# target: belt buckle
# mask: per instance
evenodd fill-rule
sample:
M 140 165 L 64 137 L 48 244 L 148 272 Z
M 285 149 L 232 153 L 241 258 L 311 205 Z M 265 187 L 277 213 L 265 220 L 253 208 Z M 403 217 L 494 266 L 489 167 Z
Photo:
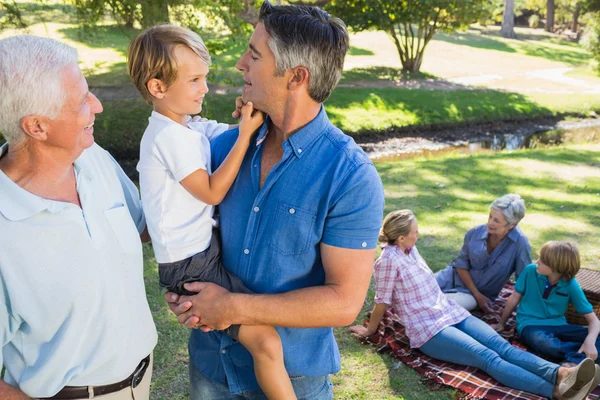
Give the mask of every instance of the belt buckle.
M 143 378 L 146 369 L 149 361 L 145 358 L 138 366 L 132 377 L 131 386 L 132 388 L 136 388 L 140 383 Z

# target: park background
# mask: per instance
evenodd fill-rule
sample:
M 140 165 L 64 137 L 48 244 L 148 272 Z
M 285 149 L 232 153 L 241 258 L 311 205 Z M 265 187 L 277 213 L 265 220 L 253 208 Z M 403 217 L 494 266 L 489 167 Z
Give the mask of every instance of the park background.
M 374 161 L 385 186 L 386 213 L 399 208 L 412 208 L 420 220 L 419 250 L 434 271 L 441 269 L 458 254 L 465 231 L 486 221 L 490 201 L 511 191 L 525 198 L 528 214 L 520 225 L 532 243 L 532 258 L 546 240 L 570 240 L 579 244 L 583 267 L 600 270 L 600 120 L 597 115 L 600 111 L 600 1 L 563 0 L 348 0 L 271 1 L 275 3 L 317 4 L 348 23 L 352 40 L 341 83 L 324 105 L 331 120 L 367 149 L 376 149 Z M 211 91 L 204 104 L 203 116 L 234 124 L 230 113 L 243 81 L 234 65 L 246 47 L 261 0 L 65 0 L 0 1 L 0 38 L 25 33 L 56 38 L 77 48 L 90 89 L 101 99 L 105 110 L 95 121 L 95 141 L 112 153 L 135 181 L 139 144 L 150 110 L 129 82 L 125 67 L 127 43 L 144 27 L 168 21 L 190 27 L 204 38 L 214 59 L 208 79 Z M 458 394 L 452 389 L 430 392 L 410 368 L 357 342 L 344 327 L 334 330 L 342 353 L 342 371 L 332 378 L 336 399 L 452 399 Z M 157 267 L 150 245 L 145 245 L 145 279 L 149 302 L 159 332 L 151 399 L 187 399 L 187 329 L 181 327 L 167 309 L 157 282 Z M 524 149 L 501 150 L 513 137 L 526 138 L 531 132 L 559 127 L 586 128 L 537 134 Z M 362 323 L 373 306 L 373 284 L 356 323 Z

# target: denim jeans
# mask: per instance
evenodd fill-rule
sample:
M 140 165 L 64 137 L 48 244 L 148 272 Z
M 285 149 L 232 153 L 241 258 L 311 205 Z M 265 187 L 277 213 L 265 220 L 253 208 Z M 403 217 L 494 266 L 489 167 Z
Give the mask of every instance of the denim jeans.
M 420 349 L 424 353 L 432 358 L 463 365 L 472 366 L 484 371 L 499 382 L 508 387 L 533 393 L 551 399 L 557 376 L 559 366 L 534 355 L 514 347 L 492 329 L 489 325 L 475 317 L 471 316 L 458 324 L 445 328 L 424 344 Z
M 237 394 L 231 394 L 227 385 L 212 380 L 207 377 L 190 362 L 189 369 L 191 388 L 189 400 L 240 400 L 244 399 L 253 400 L 266 400 L 267 398 L 260 389 Z M 327 374 L 326 376 L 311 377 L 305 376 L 295 377 L 291 377 L 291 381 L 298 400 L 329 400 L 333 399 L 332 385 Z
M 556 326 L 526 326 L 522 331 L 520 335 L 521 341 L 529 347 L 534 352 L 539 354 L 544 357 L 557 362 L 569 362 L 578 363 L 585 359 L 586 355 L 578 351 L 588 334 L 588 327 L 571 324 Z M 596 341 L 596 347 L 600 352 L 600 336 Z M 595 362 L 599 363 L 598 358 Z

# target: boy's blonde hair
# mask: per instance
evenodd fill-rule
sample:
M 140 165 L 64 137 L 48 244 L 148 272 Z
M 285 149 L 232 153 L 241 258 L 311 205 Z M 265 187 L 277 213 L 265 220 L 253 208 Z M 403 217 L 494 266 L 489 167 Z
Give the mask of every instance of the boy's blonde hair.
M 174 51 L 177 46 L 185 46 L 199 56 L 203 62 L 210 66 L 211 60 L 208 50 L 199 35 L 188 29 L 176 25 L 164 24 L 148 28 L 131 41 L 128 48 L 127 68 L 131 81 L 148 103 L 152 105 L 153 97 L 149 92 L 147 86 L 148 81 L 152 79 L 159 79 L 168 87 L 176 81 L 178 68 L 174 55 Z
M 410 233 L 411 225 L 417 219 L 411 210 L 406 209 L 390 212 L 384 219 L 378 238 L 381 243 L 394 244 L 400 236 L 406 236 Z
M 567 281 L 575 277 L 580 268 L 580 257 L 578 249 L 575 245 L 569 242 L 561 241 L 549 241 L 542 246 L 539 252 L 539 258 L 541 262 L 549 267 L 553 271 L 560 274 L 565 281 Z

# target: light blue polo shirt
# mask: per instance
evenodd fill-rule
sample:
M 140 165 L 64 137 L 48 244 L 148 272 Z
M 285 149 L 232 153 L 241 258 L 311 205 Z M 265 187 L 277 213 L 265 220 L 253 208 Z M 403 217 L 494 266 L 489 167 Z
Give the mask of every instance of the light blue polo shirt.
M 121 381 L 132 373 L 141 360 L 152 351 L 157 341 L 157 335 L 145 294 L 143 275 L 142 247 L 139 236 L 145 225 L 137 189 L 110 155 L 96 144 L 75 160 L 76 182 L 82 208 L 70 203 L 48 200 L 26 191 L 0 171 L 0 366 L 6 366 L 4 380 L 32 397 L 51 397 L 65 386 L 105 385 Z M 0 158 L 7 153 L 5 144 L 0 150 Z
M 538 274 L 536 268 L 536 264 L 530 264 L 524 270 L 515 285 L 515 290 L 523 296 L 518 306 L 516 319 L 517 331 L 520 335 L 524 327 L 531 325 L 558 326 L 567 324 L 565 315 L 570 301 L 578 313 L 585 314 L 593 312 L 593 308 L 586 298 L 584 293 L 576 279 L 572 279 L 565 281 L 561 279 L 551 291 L 547 299 L 543 299 L 543 294 L 545 290 L 548 279 L 546 276 Z
M 323 108 L 317 117 L 283 143 L 283 155 L 281 161 L 272 168 L 263 187 L 259 189 L 261 157 L 269 119 L 261 128 L 255 145 L 250 146 L 234 184 L 219 207 L 222 239 L 222 258 L 227 269 L 235 274 L 252 290 L 258 293 L 280 293 L 325 284 L 325 274 L 320 254 L 320 243 L 350 249 L 372 249 L 376 247 L 378 234 L 382 219 L 384 200 L 382 183 L 374 166 L 353 140 L 331 124 Z M 228 383 L 231 393 L 238 393 L 258 388 L 253 369 L 252 357 L 243 346 L 220 332 L 204 333 L 194 329 L 189 344 L 191 360 L 206 376 L 218 382 Z M 283 343 L 286 370 L 292 376 L 319 376 L 337 372 L 341 368 L 339 351 L 331 328 L 277 328 Z M 232 147 L 238 135 L 237 128 L 223 134 L 212 142 L 213 171 L 220 165 Z

